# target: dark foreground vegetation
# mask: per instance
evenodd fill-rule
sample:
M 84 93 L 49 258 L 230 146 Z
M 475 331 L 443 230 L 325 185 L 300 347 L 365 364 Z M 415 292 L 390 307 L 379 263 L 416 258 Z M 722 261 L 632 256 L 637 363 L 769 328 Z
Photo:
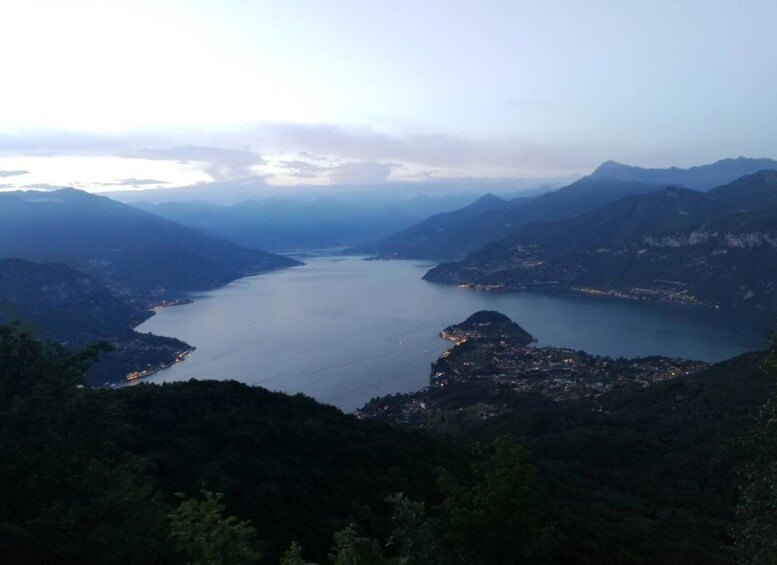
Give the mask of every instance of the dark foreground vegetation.
M 535 563 L 771 563 L 777 531 L 774 517 L 776 448 L 774 403 L 764 406 L 775 380 L 764 355 L 751 354 L 645 389 L 620 391 L 593 404 L 585 402 L 560 403 L 530 395 L 514 394 L 511 413 L 481 421 L 469 420 L 446 428 L 450 435 L 362 421 L 301 396 L 286 396 L 232 382 L 193 382 L 162 386 L 143 385 L 113 391 L 82 386 L 95 350 L 75 354 L 31 338 L 10 326 L 0 326 L 0 550 L 4 563 L 303 563 L 488 564 Z M 473 402 L 477 389 L 450 398 L 448 402 Z

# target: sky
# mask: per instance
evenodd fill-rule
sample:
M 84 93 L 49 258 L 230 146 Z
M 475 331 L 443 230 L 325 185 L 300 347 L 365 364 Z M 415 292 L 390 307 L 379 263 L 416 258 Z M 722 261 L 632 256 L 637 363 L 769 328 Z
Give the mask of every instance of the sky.
M 735 156 L 777 157 L 777 51 L 772 44 L 777 5 L 773 0 L 608 0 L 475 1 L 267 0 L 4 0 L 0 6 L 0 189 L 75 186 L 90 190 L 134 189 L 251 179 L 271 185 L 353 185 L 452 178 L 514 178 L 540 182 L 588 173 L 606 159 L 647 167 L 690 166 Z

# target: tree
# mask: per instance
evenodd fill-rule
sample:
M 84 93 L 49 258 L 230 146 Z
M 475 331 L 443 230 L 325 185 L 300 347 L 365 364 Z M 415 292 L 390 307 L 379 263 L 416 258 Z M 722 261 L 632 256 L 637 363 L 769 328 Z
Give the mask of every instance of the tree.
M 290 547 L 282 557 L 278 565 L 316 565 L 313 563 L 309 563 L 303 558 L 302 551 L 302 547 L 297 542 L 293 542 Z
M 398 558 L 390 559 L 383 555 L 381 544 L 376 540 L 359 536 L 354 526 L 349 526 L 334 534 L 335 547 L 329 557 L 330 562 L 334 565 L 401 565 L 402 561 Z
M 553 531 L 545 525 L 542 488 L 535 467 L 529 462 L 526 451 L 506 437 L 495 441 L 491 454 L 473 465 L 474 485 L 468 489 L 445 472 L 440 479 L 445 500 L 441 507 L 441 529 L 439 533 L 452 563 L 494 565 L 534 564 L 551 562 Z
M 202 490 L 203 500 L 183 498 L 178 508 L 169 515 L 171 524 L 170 535 L 176 549 L 183 555 L 191 565 L 250 565 L 258 562 L 260 556 L 257 546 L 257 532 L 248 521 L 240 521 L 234 516 L 223 517 L 222 513 L 226 507 L 222 502 L 223 494 Z
M 142 458 L 120 451 L 116 446 L 127 433 L 119 405 L 104 391 L 95 391 L 84 387 L 86 373 L 100 347 L 73 353 L 56 344 L 38 341 L 15 325 L 1 325 L 0 330 L 0 495 L 0 554 L 6 562 L 23 563 L 167 563 L 171 556 L 167 548 L 164 517 L 167 510 Z

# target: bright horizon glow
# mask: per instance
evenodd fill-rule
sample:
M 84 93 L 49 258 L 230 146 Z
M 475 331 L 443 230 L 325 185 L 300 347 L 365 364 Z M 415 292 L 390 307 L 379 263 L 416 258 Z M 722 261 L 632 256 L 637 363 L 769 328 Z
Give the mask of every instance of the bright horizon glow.
M 697 2 L 688 0 L 619 3 L 527 0 L 461 1 L 449 6 L 400 0 L 390 3 L 357 1 L 123 0 L 11 0 L 0 9 L 0 47 L 3 53 L 4 88 L 0 92 L 0 170 L 42 153 L 73 159 L 69 165 L 40 158 L 30 174 L 33 182 L 76 183 L 91 187 L 122 178 L 153 178 L 177 185 L 247 174 L 270 175 L 270 184 L 357 182 L 363 178 L 408 179 L 426 175 L 547 178 L 586 173 L 608 158 L 643 166 L 690 166 L 735 156 L 776 157 L 772 134 L 777 120 L 777 53 L 771 39 L 777 5 L 766 0 Z M 77 170 L 85 158 L 104 158 L 90 170 Z M 131 157 L 132 175 L 116 159 Z M 4 185 L 28 180 L 3 178 Z

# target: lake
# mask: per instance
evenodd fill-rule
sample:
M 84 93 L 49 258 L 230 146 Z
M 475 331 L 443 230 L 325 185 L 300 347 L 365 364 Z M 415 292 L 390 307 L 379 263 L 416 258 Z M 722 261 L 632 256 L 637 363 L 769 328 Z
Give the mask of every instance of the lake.
M 538 345 L 568 347 L 602 355 L 628 357 L 660 355 L 717 361 L 763 346 L 769 326 L 767 317 L 732 313 L 703 307 L 629 302 L 607 298 L 530 292 L 511 294 L 483 293 L 425 282 L 420 278 L 432 265 L 414 261 L 369 261 L 352 257 L 321 257 L 306 259 L 305 266 L 238 280 L 215 291 L 193 294 L 194 303 L 158 310 L 157 314 L 138 327 L 138 331 L 179 338 L 197 348 L 186 360 L 144 380 L 158 382 L 198 379 L 233 379 L 288 393 L 301 392 L 345 410 L 353 410 L 375 396 L 415 391 L 428 383 L 430 365 L 450 344 L 437 335 L 445 326 L 459 322 L 480 309 L 497 310 L 509 316 L 538 339 Z

